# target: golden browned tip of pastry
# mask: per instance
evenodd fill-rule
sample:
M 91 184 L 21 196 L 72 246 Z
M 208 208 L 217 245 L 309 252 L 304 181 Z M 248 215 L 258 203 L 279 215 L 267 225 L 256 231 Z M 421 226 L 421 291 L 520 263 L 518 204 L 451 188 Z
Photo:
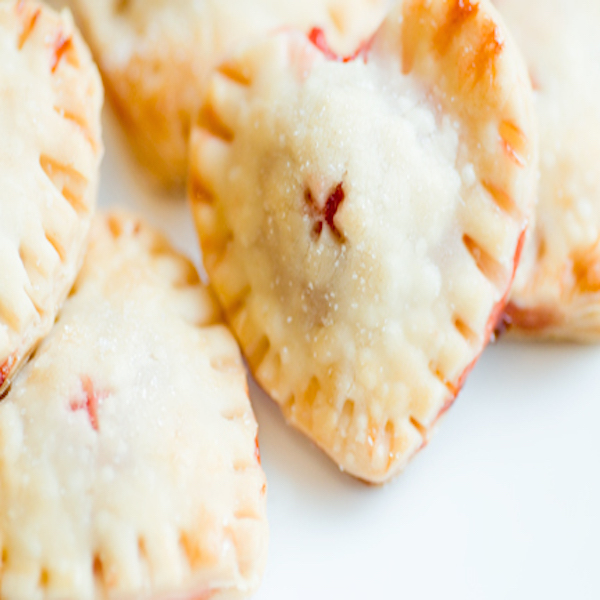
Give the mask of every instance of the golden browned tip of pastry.
M 531 86 L 522 60 L 490 2 L 406 1 L 398 4 L 371 41 L 347 59 L 334 54 L 318 30 L 307 36 L 287 31 L 239 51 L 214 72 L 192 136 L 190 197 L 209 276 L 226 315 L 259 382 L 281 406 L 289 421 L 308 435 L 347 472 L 370 482 L 384 482 L 401 470 L 429 438 L 440 416 L 449 408 L 499 321 L 515 272 L 536 195 L 537 150 Z
M 7 600 L 59 598 L 98 599 L 242 598 L 251 595 L 259 585 L 265 564 L 268 535 L 266 520 L 266 485 L 258 451 L 257 427 L 248 397 L 246 375 L 236 341 L 221 321 L 218 305 L 188 260 L 176 253 L 161 235 L 131 215 L 111 214 L 96 219 L 84 265 L 54 327 L 14 382 L 0 409 L 0 596 Z
M 518 272 L 506 320 L 511 335 L 533 339 L 547 338 L 591 342 L 600 340 L 600 171 L 597 166 L 600 153 L 600 71 L 598 67 L 600 43 L 597 33 L 600 23 L 600 5 L 592 0 L 577 0 L 567 3 L 556 0 L 544 1 L 498 0 L 495 4 L 505 18 L 522 50 L 535 88 L 535 105 L 540 131 L 540 190 L 535 225 L 528 237 L 522 265 Z
M 309 0 L 302 2 L 278 2 L 256 0 L 252 3 L 235 0 L 182 0 L 175 2 L 164 0 L 149 2 L 145 0 L 73 0 L 73 4 L 90 41 L 103 74 L 108 94 L 140 161 L 161 184 L 168 186 L 183 186 L 187 175 L 189 133 L 211 69 L 238 44 L 248 38 L 259 37 L 276 28 L 290 25 L 309 30 L 313 25 L 325 28 L 339 48 L 347 48 L 357 44 L 375 29 L 383 17 L 387 0 Z
M 95 205 L 102 146 L 100 124 L 100 114 L 103 96 L 101 82 L 88 50 L 74 26 L 68 13 L 57 14 L 38 2 L 20 0 L 1 3 L 0 8 L 0 46 L 2 51 L 0 113 L 0 215 L 0 395 L 4 392 L 14 374 L 39 341 L 50 329 L 59 308 L 74 280 L 81 262 Z

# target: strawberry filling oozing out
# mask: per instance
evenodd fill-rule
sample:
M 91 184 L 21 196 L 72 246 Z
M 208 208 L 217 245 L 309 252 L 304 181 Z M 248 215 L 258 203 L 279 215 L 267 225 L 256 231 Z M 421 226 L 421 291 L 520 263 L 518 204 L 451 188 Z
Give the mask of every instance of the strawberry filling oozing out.
M 87 411 L 90 423 L 92 427 L 95 431 L 99 431 L 98 409 L 100 401 L 106 398 L 108 394 L 104 392 L 97 392 L 95 389 L 91 380 L 88 376 L 81 376 L 81 392 L 78 396 L 71 400 L 70 405 L 71 410 L 75 412 L 81 410 Z

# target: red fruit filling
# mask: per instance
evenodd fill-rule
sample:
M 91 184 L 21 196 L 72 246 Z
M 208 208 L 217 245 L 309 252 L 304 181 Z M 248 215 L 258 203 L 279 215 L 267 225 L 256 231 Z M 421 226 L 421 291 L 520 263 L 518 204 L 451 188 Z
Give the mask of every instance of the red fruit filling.
M 4 385 L 4 384 L 11 372 L 15 361 L 14 355 L 10 355 L 0 367 L 0 387 Z
M 310 189 L 307 189 L 305 193 L 305 200 L 309 207 L 311 214 L 316 221 L 313 230 L 314 234 L 319 238 L 325 223 L 329 227 L 332 233 L 339 241 L 343 241 L 344 237 L 342 233 L 335 224 L 334 219 L 340 206 L 345 199 L 345 193 L 343 189 L 343 183 L 339 183 L 328 197 L 323 208 L 320 208 L 317 204 Z
M 328 44 L 324 31 L 319 28 L 314 28 L 308 33 L 308 38 L 311 43 L 322 52 L 327 59 L 339 62 L 348 63 L 363 55 L 366 63 L 367 53 L 372 41 L 365 42 L 351 55 L 343 57 L 333 51 Z
M 68 51 L 72 49 L 73 45 L 72 38 L 70 37 L 65 37 L 62 30 L 58 35 L 54 43 L 54 50 L 51 63 L 51 72 L 55 73 L 62 58 Z
M 88 376 L 81 376 L 82 393 L 75 398 L 71 400 L 70 407 L 72 411 L 86 410 L 92 427 L 95 431 L 99 431 L 98 410 L 99 402 L 107 397 L 107 392 L 97 392 L 94 388 L 92 381 Z
M 261 464 L 261 457 L 259 443 L 258 434 L 255 439 L 255 457 L 258 463 Z

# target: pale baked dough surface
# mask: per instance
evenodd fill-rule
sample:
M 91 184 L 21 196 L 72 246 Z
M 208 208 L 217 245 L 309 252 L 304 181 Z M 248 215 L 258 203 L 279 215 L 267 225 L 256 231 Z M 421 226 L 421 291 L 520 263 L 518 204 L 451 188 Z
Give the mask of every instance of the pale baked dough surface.
M 509 317 L 519 333 L 536 337 L 552 337 L 591 341 L 600 339 L 600 167 L 600 36 L 600 4 L 594 0 L 573 0 L 567 3 L 556 0 L 497 0 L 496 4 L 512 29 L 527 62 L 535 90 L 535 105 L 539 123 L 541 170 L 539 203 L 536 215 L 536 225 L 527 243 L 522 267 L 518 273 L 508 312 Z
M 353 61 L 344 63 L 319 50 L 301 33 L 283 32 L 236 54 L 214 74 L 192 138 L 190 195 L 209 276 L 257 379 L 282 407 L 291 423 L 303 430 L 350 473 L 371 481 L 384 481 L 402 469 L 427 439 L 440 414 L 451 404 L 472 364 L 487 343 L 512 280 L 517 255 L 534 203 L 537 159 L 531 94 L 527 74 L 514 46 L 488 2 L 403 2 L 390 14 L 370 46 Z
M 2 91 L 0 95 L 0 296 L 0 396 L 24 359 L 51 327 L 58 309 L 74 280 L 83 256 L 87 236 L 96 201 L 99 165 L 102 152 L 100 113 L 103 95 L 100 79 L 87 48 L 76 30 L 68 13 L 57 14 L 36 2 L 25 1 L 0 3 L 0 79 Z
M 139 157 L 162 183 L 181 185 L 187 173 L 187 147 L 190 128 L 210 70 L 223 56 L 247 38 L 258 37 L 273 29 L 288 26 L 297 27 L 307 31 L 316 26 L 327 29 L 340 50 L 351 52 L 360 42 L 369 37 L 383 17 L 386 0 L 128 0 L 70 0 L 81 20 L 104 76 L 108 91 Z
M 245 597 L 257 588 L 264 566 L 267 541 L 264 475 L 258 461 L 257 427 L 248 398 L 246 376 L 235 340 L 221 322 L 217 304 L 200 282 L 191 263 L 173 252 L 164 238 L 129 216 L 114 215 L 96 220 L 85 264 L 54 328 L 0 405 L 0 596 L 7 600 L 40 600 L 48 598 L 186 600 Z

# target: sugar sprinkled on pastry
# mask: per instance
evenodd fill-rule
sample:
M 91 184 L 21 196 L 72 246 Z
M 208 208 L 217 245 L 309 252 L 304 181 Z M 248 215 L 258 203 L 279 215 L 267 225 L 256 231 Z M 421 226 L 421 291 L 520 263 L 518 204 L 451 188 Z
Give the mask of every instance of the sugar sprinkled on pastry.
M 290 25 L 309 30 L 314 26 L 323 27 L 333 36 L 341 50 L 369 36 L 383 17 L 384 7 L 388 0 L 212 0 L 71 0 L 87 33 L 115 107 L 139 157 L 162 183 L 182 185 L 187 174 L 187 156 L 189 132 L 208 73 L 219 57 L 245 38 L 263 34 L 273 28 Z
M 489 2 L 412 0 L 398 4 L 371 41 L 350 59 L 338 58 L 327 46 L 323 33 L 281 32 L 236 54 L 215 72 L 192 139 L 190 194 L 208 274 L 256 378 L 281 406 L 289 421 L 320 445 L 343 469 L 365 480 L 380 482 L 399 472 L 425 443 L 438 418 L 452 404 L 466 376 L 490 338 L 511 283 L 536 191 L 536 149 L 531 90 L 525 66 Z
M 217 303 L 200 282 L 192 264 L 172 251 L 164 239 L 132 217 L 113 215 L 96 220 L 84 266 L 54 328 L 17 378 L 0 407 L 0 596 L 7 600 L 58 598 L 97 599 L 212 599 L 245 597 L 256 588 L 262 572 L 267 541 L 264 475 L 260 466 L 256 439 L 257 427 L 248 398 L 246 376 L 236 341 L 221 322 Z
M 528 64 L 535 91 L 535 106 L 539 122 L 541 179 L 536 224 L 525 246 L 522 266 L 518 271 L 506 320 L 515 333 L 536 337 L 549 337 L 591 341 L 600 339 L 600 153 L 600 37 L 600 4 L 594 0 L 573 0 L 567 3 L 556 0 L 497 0 L 496 4 L 511 28 Z
M 99 165 L 102 149 L 100 136 L 101 82 L 88 50 L 75 29 L 69 13 L 58 15 L 37 2 L 21 0 L 0 3 L 0 46 L 2 51 L 0 109 L 0 302 L 0 397 L 23 360 L 51 327 L 58 309 L 73 283 L 85 249 L 85 243 L 95 205 Z

